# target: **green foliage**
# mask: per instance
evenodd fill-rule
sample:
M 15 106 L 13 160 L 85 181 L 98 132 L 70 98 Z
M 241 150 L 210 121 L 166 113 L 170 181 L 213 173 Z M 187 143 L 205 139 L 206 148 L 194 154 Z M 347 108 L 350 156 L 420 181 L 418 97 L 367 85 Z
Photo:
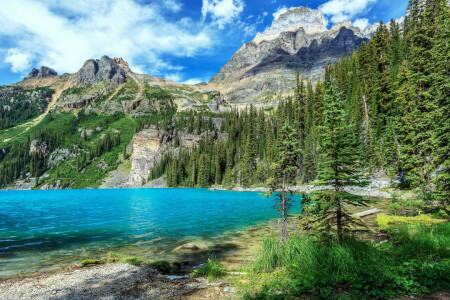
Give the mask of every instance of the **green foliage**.
M 88 259 L 87 259 L 81 262 L 81 266 L 95 265 L 107 263 L 106 262 L 105 260 Z
M 81 96 L 85 94 L 91 87 L 92 89 L 92 84 L 80 84 L 69 88 L 63 91 L 62 96 L 73 94 L 75 94 Z
M 292 127 L 286 122 L 283 126 L 280 132 L 280 136 L 277 149 L 277 158 L 271 167 L 273 171 L 273 177 L 268 180 L 269 185 L 271 189 L 269 196 L 275 193 L 276 202 L 275 206 L 278 211 L 282 213 L 280 239 L 284 242 L 288 239 L 287 224 L 287 219 L 289 215 L 289 212 L 292 206 L 293 199 L 288 195 L 292 194 L 288 186 L 295 182 L 295 179 L 298 169 L 297 163 L 299 150 L 298 147 L 298 141 L 296 137 L 296 133 Z
M 17 87 L 7 87 L 0 90 L 0 130 L 16 126 L 43 113 L 47 107 L 54 90 L 47 87 L 43 88 L 37 88 L 30 90 Z
M 321 154 L 320 167 L 318 175 L 319 183 L 324 184 L 330 184 L 333 188 L 330 190 L 320 191 L 316 192 L 316 200 L 315 213 L 322 233 L 328 234 L 335 228 L 338 237 L 341 242 L 346 231 L 350 230 L 350 226 L 356 222 L 356 219 L 352 218 L 348 210 L 349 205 L 359 206 L 366 205 L 367 200 L 362 197 L 343 191 L 343 187 L 347 186 L 362 185 L 361 176 L 358 172 L 358 144 L 355 140 L 354 133 L 354 126 L 347 124 L 343 101 L 341 95 L 330 80 L 325 96 L 324 126 L 321 127 Z
M 291 299 L 296 298 L 345 299 L 386 299 L 402 296 L 426 293 L 449 288 L 450 264 L 450 252 L 448 248 L 450 241 L 450 223 L 428 227 L 421 226 L 405 227 L 390 242 L 379 245 L 347 238 L 342 244 L 336 239 L 330 240 L 326 243 L 321 243 L 311 237 L 305 236 L 292 237 L 288 243 L 280 244 L 274 238 L 263 240 L 261 252 L 252 266 L 252 278 L 255 283 L 248 288 L 246 299 Z
M 171 93 L 165 89 L 162 88 L 158 86 L 154 86 L 146 85 L 144 88 L 144 96 L 148 99 L 168 100 L 173 99 L 173 97 Z
M 219 263 L 215 256 L 208 258 L 208 262 L 202 265 L 199 269 L 195 270 L 192 274 L 193 277 L 205 277 L 211 280 L 217 279 L 224 276 L 227 272 L 225 268 Z
M 111 263 L 116 262 L 127 263 L 136 266 L 143 265 L 141 264 L 145 263 L 145 260 L 139 257 L 122 254 L 111 252 L 112 253 L 108 253 L 108 255 L 107 262 Z
M 171 266 L 169 262 L 165 261 L 157 261 L 149 263 L 149 267 L 156 270 L 161 273 L 165 274 L 170 272 L 171 268 Z
M 399 225 L 408 224 L 421 224 L 428 225 L 440 223 L 444 222 L 446 220 L 433 218 L 432 216 L 424 214 L 412 217 L 381 214 L 377 214 L 376 220 L 379 226 L 381 231 L 389 231 L 393 229 Z

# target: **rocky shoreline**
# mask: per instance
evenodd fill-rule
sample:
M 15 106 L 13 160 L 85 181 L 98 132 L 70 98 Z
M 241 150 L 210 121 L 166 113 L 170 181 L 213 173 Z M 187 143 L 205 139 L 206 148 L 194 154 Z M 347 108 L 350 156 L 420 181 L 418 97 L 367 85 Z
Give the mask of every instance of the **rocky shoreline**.
M 193 278 L 189 276 L 165 276 L 146 266 L 136 266 L 120 263 L 111 263 L 92 267 L 74 268 L 54 273 L 42 273 L 31 277 L 8 279 L 0 282 L 0 299 L 16 300 L 59 299 L 167 299 L 232 299 L 236 291 L 228 283 L 221 281 L 210 282 L 202 278 Z
M 357 186 L 350 186 L 344 187 L 344 190 L 350 193 L 371 198 L 384 198 L 388 199 L 392 198 L 392 194 L 394 193 L 398 194 L 398 197 L 405 198 L 409 197 L 411 198 L 416 196 L 412 191 L 404 192 L 401 191 L 392 187 L 392 180 L 382 175 L 377 174 L 368 179 L 369 184 L 363 187 Z M 331 186 L 323 185 L 304 184 L 306 185 L 291 186 L 290 189 L 296 193 L 309 193 L 320 190 L 331 189 Z M 209 189 L 212 190 L 222 190 L 220 191 L 228 190 L 242 192 L 260 192 L 264 193 L 270 190 L 268 187 L 252 187 L 246 188 L 239 186 L 228 188 L 221 186 L 214 186 Z

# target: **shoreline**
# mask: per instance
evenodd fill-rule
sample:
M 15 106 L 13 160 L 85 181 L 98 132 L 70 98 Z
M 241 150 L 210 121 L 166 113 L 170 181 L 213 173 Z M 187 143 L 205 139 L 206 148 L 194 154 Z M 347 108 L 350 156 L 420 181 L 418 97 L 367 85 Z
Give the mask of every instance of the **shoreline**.
M 138 266 L 116 262 L 90 266 L 71 266 L 24 274 L 20 274 L 0 279 L 0 298 L 13 299 L 46 299 L 73 298 L 84 299 L 101 298 L 128 299 L 132 297 L 145 297 L 153 299 L 203 299 L 207 298 L 218 299 L 231 299 L 235 297 L 237 292 L 231 284 L 236 276 L 254 259 L 258 252 L 261 240 L 268 236 L 278 235 L 278 218 L 262 222 L 222 236 L 214 239 L 216 248 L 199 249 L 207 252 L 221 250 L 217 254 L 220 263 L 228 269 L 229 275 L 217 281 L 209 281 L 203 278 L 193 278 L 188 275 L 199 266 L 199 262 L 188 265 L 180 270 L 171 269 L 170 276 L 160 273 L 150 268 L 145 264 Z M 372 204 L 383 211 L 389 203 L 389 199 L 381 199 Z M 290 226 L 293 234 L 298 231 L 294 225 L 299 221 L 298 215 L 294 215 L 290 218 L 293 226 Z M 376 215 L 363 217 L 369 226 L 375 222 Z M 367 207 L 352 209 L 355 213 L 367 209 Z M 199 254 L 194 251 L 187 250 L 188 254 L 194 255 Z

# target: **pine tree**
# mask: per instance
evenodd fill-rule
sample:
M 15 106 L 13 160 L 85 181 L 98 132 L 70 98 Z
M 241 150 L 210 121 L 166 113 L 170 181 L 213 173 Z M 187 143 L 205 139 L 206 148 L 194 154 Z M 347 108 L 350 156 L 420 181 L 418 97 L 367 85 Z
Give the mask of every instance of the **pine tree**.
M 320 228 L 327 234 L 334 228 L 341 244 L 345 233 L 354 222 L 348 210 L 348 205 L 365 205 L 366 200 L 360 196 L 353 195 L 344 191 L 344 186 L 361 185 L 357 161 L 358 155 L 357 151 L 358 147 L 354 138 L 354 125 L 347 124 L 343 101 L 334 84 L 330 81 L 326 92 L 325 99 L 324 126 L 322 127 L 321 142 L 321 158 L 318 179 L 321 184 L 331 184 L 332 190 L 319 191 L 315 194 L 317 195 L 318 219 Z
M 293 128 L 286 122 L 282 127 L 280 131 L 280 135 L 278 140 L 277 157 L 271 167 L 275 175 L 269 179 L 269 185 L 271 188 L 270 196 L 277 191 L 280 191 L 275 194 L 276 200 L 276 207 L 278 211 L 282 213 L 280 239 L 282 242 L 286 242 L 288 238 L 287 225 L 287 221 L 293 200 L 290 196 L 294 192 L 288 187 L 294 182 L 298 170 L 297 161 L 298 154 L 299 152 L 297 135 Z

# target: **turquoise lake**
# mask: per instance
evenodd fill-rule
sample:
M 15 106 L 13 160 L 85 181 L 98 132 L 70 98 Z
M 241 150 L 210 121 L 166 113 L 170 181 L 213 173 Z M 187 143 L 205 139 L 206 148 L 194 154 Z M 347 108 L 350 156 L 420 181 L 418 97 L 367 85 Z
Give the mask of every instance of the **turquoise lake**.
M 125 189 L 91 190 L 19 191 L 0 191 L 0 277 L 3 277 L 77 263 L 84 259 L 104 257 L 111 251 L 157 259 L 176 259 L 173 249 L 187 242 L 202 242 L 220 239 L 279 216 L 274 207 L 274 198 L 264 198 L 257 192 L 212 191 L 204 189 Z M 299 212 L 300 203 L 297 202 L 292 212 Z

